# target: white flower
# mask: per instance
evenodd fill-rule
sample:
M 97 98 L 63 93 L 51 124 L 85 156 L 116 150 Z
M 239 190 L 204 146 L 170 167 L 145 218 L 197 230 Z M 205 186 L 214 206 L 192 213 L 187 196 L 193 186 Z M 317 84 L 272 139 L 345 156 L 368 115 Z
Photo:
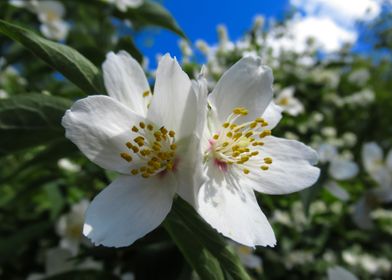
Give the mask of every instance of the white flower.
M 197 131 L 204 127 L 198 116 L 203 116 L 206 109 L 206 90 L 203 81 L 192 82 L 174 59 L 167 55 L 163 56 L 158 67 L 153 97 L 141 66 L 128 54 L 122 51 L 117 54 L 109 53 L 103 67 L 105 85 L 109 96 L 98 95 L 88 97 L 78 101 L 65 114 L 62 123 L 66 130 L 66 137 L 73 141 L 88 158 L 103 168 L 118 172 L 119 176 L 93 200 L 87 211 L 83 233 L 96 244 L 118 247 L 127 246 L 157 227 L 170 211 L 174 195 L 178 193 L 186 200 L 193 204 L 194 194 L 191 185 L 194 172 L 193 164 L 199 159 L 193 155 L 197 147 Z
M 250 269 L 253 269 L 259 272 L 263 271 L 262 270 L 262 260 L 259 256 L 255 254 L 254 250 L 248 247 L 232 242 L 230 242 L 230 243 L 239 257 L 242 264 L 246 267 Z
M 4 90 L 2 89 L 0 89 L 0 99 L 5 99 L 9 97 L 8 93 Z
M 117 9 L 121 11 L 122 12 L 126 12 L 128 8 L 137 8 L 144 4 L 144 0 L 107 0 L 105 1 L 116 5 Z
M 373 179 L 375 181 L 382 187 L 392 187 L 392 148 L 388 153 L 384 161 L 384 154 L 380 146 L 374 142 L 369 143 L 365 143 L 362 149 L 362 159 L 365 169 Z
M 202 146 L 204 157 L 204 174 L 207 178 L 198 193 L 198 211 L 202 217 L 221 233 L 237 242 L 247 246 L 274 246 L 276 242 L 273 231 L 257 202 L 254 190 L 270 194 L 284 194 L 301 190 L 312 185 L 317 179 L 319 175 L 319 169 L 313 166 L 317 161 L 317 153 L 300 142 L 292 140 L 286 140 L 271 136 L 271 130 L 279 121 L 281 117 L 281 109 L 271 101 L 272 97 L 272 72 L 269 67 L 262 65 L 260 57 L 245 57 L 238 62 L 225 72 L 213 91 L 209 96 L 209 102 L 211 109 L 208 114 L 208 124 L 205 128 Z
M 60 242 L 60 247 L 67 249 L 74 255 L 76 255 L 79 249 L 79 245 L 83 240 L 84 236 L 82 234 L 85 213 L 89 204 L 88 200 L 81 200 L 79 203 L 72 205 L 70 212 L 65 214 L 60 217 L 57 223 L 56 228 L 58 235 L 62 238 Z
M 293 116 L 296 116 L 304 112 L 304 107 L 302 103 L 296 98 L 294 96 L 294 91 L 295 91 L 294 87 L 287 87 L 280 91 L 275 99 L 276 104 L 282 107 L 284 111 Z
M 328 280 L 358 280 L 358 278 L 353 274 L 349 271 L 344 268 L 339 266 L 335 266 L 328 269 Z
M 81 169 L 80 165 L 76 164 L 70 160 L 66 158 L 63 158 L 59 160 L 57 164 L 62 169 L 69 172 L 79 172 Z
M 65 9 L 64 5 L 60 2 L 56 1 L 38 1 L 36 5 L 34 5 L 34 10 L 38 16 L 41 23 L 40 29 L 44 36 L 50 39 L 59 40 L 59 41 L 65 39 L 68 33 L 69 29 L 69 25 L 62 18 L 65 14 Z
M 325 187 L 328 191 L 340 200 L 345 201 L 349 199 L 349 194 L 334 180 L 347 180 L 352 178 L 358 174 L 358 165 L 354 161 L 345 158 L 338 154 L 337 147 L 327 143 L 324 143 L 319 146 L 318 150 L 320 162 L 325 163 L 329 163 L 328 169 L 328 173 L 333 180 L 326 181 Z

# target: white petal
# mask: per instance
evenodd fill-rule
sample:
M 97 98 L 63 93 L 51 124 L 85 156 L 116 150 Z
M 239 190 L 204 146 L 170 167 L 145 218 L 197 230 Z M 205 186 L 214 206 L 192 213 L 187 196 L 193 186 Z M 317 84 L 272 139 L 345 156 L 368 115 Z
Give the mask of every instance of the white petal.
M 137 176 L 120 176 L 99 194 L 94 199 L 87 210 L 85 223 L 83 233 L 97 245 L 101 244 L 110 247 L 121 247 L 130 245 L 136 240 L 142 237 L 160 225 L 171 209 L 172 202 L 176 187 L 171 173 L 164 177 L 154 176 L 147 179 Z
M 381 148 L 377 143 L 373 142 L 369 143 L 367 143 L 363 145 L 362 150 L 362 158 L 364 166 L 366 170 L 370 175 L 375 169 L 379 168 L 379 167 L 383 160 L 383 152 Z
M 273 77 L 271 69 L 269 67 L 262 64 L 261 58 L 249 56 L 241 59 L 222 75 L 215 88 L 209 97 L 209 101 L 212 107 L 216 108 L 220 122 L 223 123 L 232 112 L 235 107 L 244 107 L 249 110 L 249 114 L 246 116 L 240 119 L 244 121 L 251 120 L 261 116 L 266 108 L 269 104 L 272 98 L 272 87 Z
M 49 0 L 45 1 L 39 1 L 35 2 L 37 3 L 34 7 L 34 8 L 38 15 L 40 21 L 43 22 L 57 21 L 63 17 L 65 13 L 65 9 L 62 3 L 58 1 L 54 1 Z
M 350 197 L 347 191 L 336 183 L 335 181 L 328 181 L 326 185 L 325 186 L 328 191 L 334 196 L 339 199 L 343 201 L 347 201 L 349 198 Z
M 133 165 L 138 163 L 135 157 L 131 164 L 121 158 L 120 154 L 129 151 L 124 144 L 135 137 L 130 128 L 144 119 L 137 115 L 114 99 L 103 95 L 98 95 L 89 97 L 76 101 L 71 108 L 67 110 L 62 120 L 62 124 L 65 128 L 67 137 L 93 162 L 104 168 L 126 174 L 129 174 L 130 170 Z
M 353 219 L 356 224 L 362 229 L 370 229 L 374 227 L 374 224 L 370 216 L 371 208 L 369 204 L 368 198 L 366 194 L 360 199 L 357 202 L 354 206 Z
M 259 156 L 251 159 L 245 166 L 251 171 L 246 175 L 242 174 L 242 170 L 233 164 L 233 171 L 237 176 L 241 178 L 241 185 L 246 186 L 263 193 L 272 194 L 285 194 L 295 192 L 311 186 L 317 181 L 320 173 L 320 169 L 312 165 L 317 164 L 317 153 L 309 147 L 295 140 L 289 140 L 268 136 L 264 142 L 266 144 L 259 149 Z M 261 170 L 260 167 L 263 163 L 264 157 L 272 157 L 272 163 L 267 170 Z
M 264 128 L 272 130 L 277 124 L 278 124 L 282 117 L 282 113 L 283 109 L 279 106 L 274 103 L 272 100 L 265 110 L 262 116 L 262 118 L 268 122 L 268 125 Z
M 358 280 L 358 278 L 353 274 L 349 271 L 344 268 L 339 266 L 334 266 L 336 267 L 329 268 L 328 271 L 328 280 Z
M 164 126 L 168 129 L 176 131 L 177 139 L 188 136 L 194 133 L 195 128 L 199 111 L 198 95 L 199 91 L 197 84 L 193 86 L 188 76 L 181 68 L 176 59 L 173 59 L 167 54 L 162 57 L 159 63 L 156 76 L 156 83 L 154 89 L 154 95 L 148 113 L 148 118 L 160 125 Z
M 322 144 L 321 144 L 318 149 L 318 153 L 320 162 L 325 163 L 325 162 L 329 162 L 336 158 L 338 154 L 337 148 L 334 146 L 330 144 L 326 143 Z
M 337 180 L 346 180 L 352 178 L 358 174 L 358 165 L 354 162 L 350 160 L 341 159 L 335 158 L 335 159 L 331 161 L 329 168 L 329 172 L 332 177 Z
M 121 51 L 117 54 L 110 52 L 107 56 L 105 61 L 103 64 L 104 82 L 109 95 L 125 105 L 135 112 L 143 116 L 146 116 L 148 103 L 150 102 L 151 96 L 150 88 L 143 70 L 137 61 L 131 57 L 126 51 Z M 147 96 L 143 96 L 146 91 L 150 92 Z
M 222 172 L 210 165 L 208 173 L 210 180 L 205 183 L 200 189 L 198 196 L 198 212 L 207 222 L 219 232 L 237 242 L 247 246 L 253 247 L 257 245 L 274 247 L 276 243 L 275 235 L 267 219 L 258 205 L 253 191 L 236 184 L 235 179 L 230 177 L 225 178 Z

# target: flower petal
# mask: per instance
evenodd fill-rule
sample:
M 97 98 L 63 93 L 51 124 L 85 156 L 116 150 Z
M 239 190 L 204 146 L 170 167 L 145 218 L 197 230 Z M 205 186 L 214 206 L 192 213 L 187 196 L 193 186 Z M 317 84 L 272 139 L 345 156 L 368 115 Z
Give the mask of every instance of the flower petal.
M 151 98 L 151 94 L 149 85 L 143 70 L 137 61 L 131 57 L 126 51 L 121 51 L 117 54 L 110 52 L 107 56 L 105 61 L 103 64 L 104 82 L 109 95 L 125 105 L 135 112 L 143 116 L 146 116 L 147 110 L 147 106 Z
M 137 124 L 144 119 L 137 115 L 117 101 L 110 97 L 95 95 L 79 100 L 72 105 L 71 109 L 67 110 L 62 120 L 62 124 L 65 128 L 67 137 L 92 161 L 103 168 L 126 174 L 129 174 L 131 168 L 134 164 L 138 164 L 138 161 L 134 159 L 131 163 L 124 160 L 119 154 L 129 151 L 125 145 L 125 143 L 136 136 L 131 130 L 132 125 Z
M 329 172 L 332 177 L 337 180 L 346 180 L 352 178 L 358 174 L 358 165 L 354 162 L 350 160 L 341 159 L 335 158 L 335 159 L 331 161 L 329 168 Z
M 271 130 L 278 124 L 282 117 L 282 113 L 283 109 L 279 106 L 274 103 L 272 100 L 265 110 L 262 116 L 262 117 L 268 124 L 265 128 L 265 129 L 269 129 Z
M 267 219 L 257 203 L 253 190 L 243 187 L 236 183 L 235 179 L 231 177 L 225 178 L 222 172 L 210 164 L 208 171 L 210 180 L 205 183 L 200 189 L 198 196 L 198 212 L 207 222 L 219 232 L 237 242 L 247 246 L 253 247 L 257 245 L 274 247 L 276 243 L 275 235 Z
M 342 267 L 338 266 L 333 266 L 335 267 L 328 268 L 328 280 L 358 280 L 358 278 L 353 274 L 349 271 Z
M 325 186 L 326 189 L 334 196 L 342 201 L 347 201 L 350 197 L 349 193 L 343 188 L 340 186 L 334 181 L 328 181 Z
M 94 199 L 91 203 L 87 211 L 83 234 L 87 236 L 93 243 L 97 245 L 101 244 L 110 247 L 119 247 L 128 246 L 154 229 L 159 226 L 171 209 L 172 202 L 176 187 L 175 181 L 171 174 L 168 174 L 164 177 L 154 176 L 147 179 L 137 176 L 120 176 L 99 194 Z
M 193 133 L 195 128 L 198 111 L 197 100 L 197 96 L 196 95 L 198 92 L 195 87 L 192 87 L 192 83 L 187 75 L 181 68 L 176 59 L 172 59 L 167 53 L 160 61 L 158 66 L 154 91 L 154 95 L 148 112 L 148 118 L 155 122 L 156 124 L 164 126 L 175 131 L 178 138 L 184 137 Z
M 233 171 L 241 180 L 241 185 L 252 188 L 257 191 L 269 194 L 285 194 L 299 191 L 312 185 L 317 181 L 320 173 L 320 169 L 312 165 L 317 164 L 317 153 L 309 147 L 295 140 L 288 140 L 271 136 L 265 138 L 264 145 L 259 150 L 260 158 L 253 158 L 245 165 L 251 172 L 245 176 L 241 169 L 234 165 L 232 166 Z M 272 157 L 272 164 L 270 164 L 268 170 L 260 170 L 264 157 Z
M 266 108 L 269 104 L 272 98 L 272 87 L 273 77 L 271 69 L 267 66 L 263 65 L 260 57 L 247 56 L 241 59 L 222 75 L 215 88 L 209 97 L 209 101 L 212 107 L 216 108 L 219 120 L 222 124 L 232 112 L 235 107 L 245 107 L 249 111 L 248 115 L 241 118 L 244 122 L 253 120 L 257 117 L 261 116 Z
M 362 158 L 364 166 L 367 172 L 370 174 L 375 170 L 379 168 L 382 163 L 383 159 L 383 152 L 381 148 L 377 143 L 373 142 L 369 143 L 367 143 L 363 145 L 362 150 Z

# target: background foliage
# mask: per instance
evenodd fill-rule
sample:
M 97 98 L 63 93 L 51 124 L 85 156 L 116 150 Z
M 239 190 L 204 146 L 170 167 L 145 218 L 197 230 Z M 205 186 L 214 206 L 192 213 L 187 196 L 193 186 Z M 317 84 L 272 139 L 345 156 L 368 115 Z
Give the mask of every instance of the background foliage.
M 340 265 L 365 279 L 391 279 L 392 212 L 391 208 L 392 180 L 380 183 L 375 172 L 364 166 L 362 149 L 367 142 L 377 142 L 386 155 L 392 147 L 392 115 L 391 12 L 387 11 L 365 27 L 372 36 L 372 50 L 367 55 L 354 53 L 348 45 L 332 55 L 321 54 L 311 40 L 305 52 L 299 52 L 271 49 L 271 38 L 285 35 L 286 22 L 264 25 L 260 17 L 240 40 L 231 43 L 223 26 L 217 31 L 221 42 L 216 46 L 209 46 L 201 40 L 194 47 L 185 41 L 186 36 L 167 10 L 159 3 L 147 1 L 139 7 L 123 11 L 108 1 L 61 1 L 67 12 L 63 19 L 70 26 L 67 36 L 59 41 L 47 39 L 38 31 L 43 23 L 31 9 L 1 1 L 0 6 L 0 219 L 0 278 L 12 279 L 106 279 L 187 279 L 199 277 L 203 279 L 318 279 L 326 277 L 328 268 Z M 184 201 L 177 199 L 172 211 L 162 226 L 127 248 L 116 249 L 93 246 L 80 235 L 81 223 L 75 217 L 83 211 L 80 201 L 89 200 L 108 184 L 113 175 L 92 164 L 65 137 L 60 122 L 62 116 L 75 100 L 91 94 L 105 94 L 100 68 L 107 52 L 124 49 L 142 63 L 143 55 L 132 41 L 145 26 L 168 29 L 182 38 L 183 67 L 192 78 L 201 70 L 201 60 L 205 62 L 208 81 L 211 88 L 226 69 L 244 55 L 258 54 L 274 69 L 276 102 L 284 106 L 287 102 L 281 95 L 289 86 L 304 109 L 296 115 L 287 110 L 282 121 L 274 131 L 277 136 L 299 139 L 324 153 L 327 146 L 338 151 L 335 157 L 355 164 L 359 171 L 349 178 L 337 178 L 331 170 L 333 159 L 327 157 L 319 163 L 323 173 L 316 185 L 300 193 L 284 196 L 258 195 L 260 205 L 272 222 L 279 244 L 274 248 L 258 248 L 254 251 L 229 242 L 204 223 Z M 375 168 L 383 168 L 392 175 L 392 171 L 383 160 L 374 164 Z M 151 78 L 155 73 L 150 69 L 145 70 Z M 338 186 L 331 189 L 331 182 Z M 75 246 L 64 246 L 68 242 Z

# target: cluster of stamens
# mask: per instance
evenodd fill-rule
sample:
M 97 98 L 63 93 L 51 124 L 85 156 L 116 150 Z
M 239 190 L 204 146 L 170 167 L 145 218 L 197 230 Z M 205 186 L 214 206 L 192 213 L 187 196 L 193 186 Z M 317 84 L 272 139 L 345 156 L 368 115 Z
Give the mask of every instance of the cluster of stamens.
M 175 132 L 171 130 L 169 131 L 163 126 L 157 130 L 152 124 L 145 124 L 144 122 L 140 122 L 138 126 L 132 126 L 131 131 L 139 134 L 131 141 L 125 143 L 125 145 L 129 150 L 129 152 L 124 152 L 119 155 L 126 161 L 131 162 L 136 156 L 145 164 L 139 168 L 135 168 L 130 171 L 132 175 L 141 174 L 142 177 L 147 178 L 165 170 L 172 170 L 174 166 L 174 161 L 176 148 L 175 139 Z
M 256 118 L 255 120 L 238 125 L 235 122 L 239 117 L 248 115 L 248 110 L 242 107 L 238 107 L 233 110 L 226 122 L 222 124 L 222 129 L 217 133 L 213 135 L 210 142 L 211 146 L 211 151 L 215 159 L 221 163 L 228 164 L 237 164 L 241 166 L 244 174 L 249 174 L 250 170 L 243 165 L 248 162 L 251 158 L 259 155 L 259 151 L 255 148 L 264 145 L 263 139 L 271 134 L 271 130 L 265 128 L 269 124 L 262 118 Z M 262 162 L 259 168 L 264 171 L 269 169 L 269 165 L 272 164 L 272 157 L 265 157 L 261 159 Z

